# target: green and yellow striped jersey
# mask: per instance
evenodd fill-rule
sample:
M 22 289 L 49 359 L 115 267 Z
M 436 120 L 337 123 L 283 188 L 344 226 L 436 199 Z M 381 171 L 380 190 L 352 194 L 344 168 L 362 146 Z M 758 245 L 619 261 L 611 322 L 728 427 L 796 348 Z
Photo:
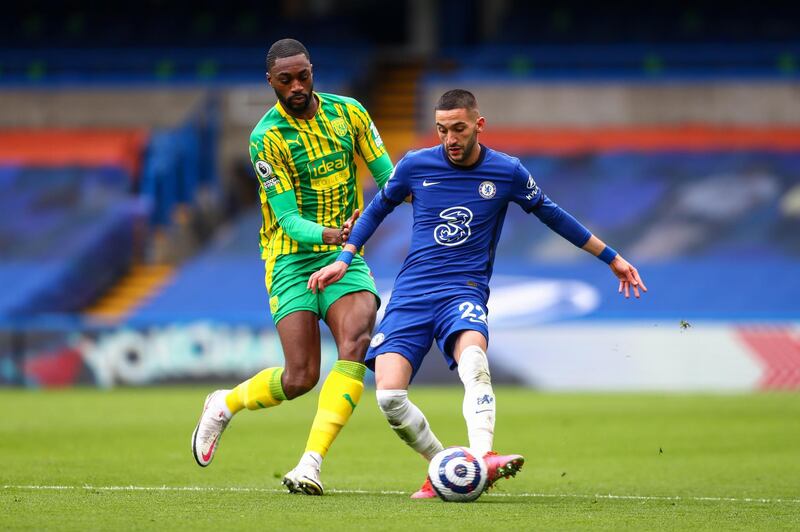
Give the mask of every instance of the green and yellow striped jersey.
M 320 103 L 315 117 L 309 120 L 298 119 L 289 115 L 278 102 L 262 118 L 251 133 L 249 152 L 259 181 L 263 220 L 260 235 L 261 258 L 273 262 L 281 255 L 311 252 L 325 252 L 338 249 L 335 245 L 299 243 L 284 233 L 269 205 L 269 199 L 293 190 L 300 215 L 304 218 L 326 227 L 340 227 L 356 208 L 363 209 L 363 194 L 356 172 L 354 154 L 358 153 L 368 164 L 386 153 L 382 140 L 368 113 L 360 103 L 352 98 L 326 93 L 314 93 Z

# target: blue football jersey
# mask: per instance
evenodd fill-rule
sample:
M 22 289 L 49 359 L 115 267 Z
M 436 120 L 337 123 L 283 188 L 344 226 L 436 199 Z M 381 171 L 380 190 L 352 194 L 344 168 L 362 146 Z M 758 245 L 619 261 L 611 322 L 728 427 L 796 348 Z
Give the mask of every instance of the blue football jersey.
M 488 148 L 482 145 L 479 160 L 469 168 L 455 165 L 448 159 L 443 146 L 439 146 L 410 152 L 398 162 L 390 179 L 381 193 L 391 203 L 398 204 L 412 193 L 413 229 L 409 252 L 394 285 L 393 292 L 398 295 L 428 293 L 466 285 L 482 289 L 488 294 L 488 284 L 492 274 L 496 247 L 500 237 L 509 202 L 517 203 L 527 212 L 533 212 L 546 199 L 533 178 L 518 159 Z

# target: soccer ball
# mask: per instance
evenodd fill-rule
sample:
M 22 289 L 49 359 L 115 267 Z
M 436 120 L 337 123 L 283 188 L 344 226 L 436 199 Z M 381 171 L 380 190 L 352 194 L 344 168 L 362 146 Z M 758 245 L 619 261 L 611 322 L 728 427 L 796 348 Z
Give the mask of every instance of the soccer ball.
M 429 479 L 434 490 L 442 500 L 450 502 L 469 502 L 477 499 L 485 489 L 488 476 L 488 469 L 484 460 L 465 447 L 450 447 L 441 451 L 434 456 L 430 462 L 428 470 Z

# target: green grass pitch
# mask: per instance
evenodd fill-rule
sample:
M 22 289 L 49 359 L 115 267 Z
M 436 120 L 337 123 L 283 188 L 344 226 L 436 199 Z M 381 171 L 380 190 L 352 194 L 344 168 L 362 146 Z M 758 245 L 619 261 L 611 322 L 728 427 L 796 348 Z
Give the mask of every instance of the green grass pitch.
M 501 480 L 495 488 L 470 505 L 408 499 L 425 477 L 425 463 L 393 434 L 377 409 L 372 390 L 367 390 L 354 416 L 330 452 L 323 469 L 324 498 L 285 494 L 279 480 L 301 455 L 315 407 L 316 393 L 266 411 L 241 413 L 229 426 L 212 466 L 198 468 L 190 454 L 190 438 L 208 388 L 173 387 L 104 391 L 91 389 L 39 392 L 0 389 L 0 486 L 0 529 L 98 529 L 303 530 L 307 529 L 376 530 L 454 529 L 471 530 L 560 529 L 653 530 L 795 530 L 800 529 L 800 394 L 782 393 L 738 395 L 596 394 L 546 394 L 519 388 L 497 388 L 498 412 L 495 444 L 499 451 L 525 454 L 526 465 L 515 479 Z M 461 410 L 461 388 L 416 388 L 411 392 L 445 445 L 467 444 Z

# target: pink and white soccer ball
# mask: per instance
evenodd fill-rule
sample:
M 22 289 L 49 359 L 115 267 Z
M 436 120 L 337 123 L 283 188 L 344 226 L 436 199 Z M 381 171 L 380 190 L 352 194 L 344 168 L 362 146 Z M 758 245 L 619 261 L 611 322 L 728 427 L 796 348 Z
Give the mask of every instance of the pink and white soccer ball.
M 434 490 L 443 501 L 454 502 L 468 502 L 476 500 L 485 489 L 488 478 L 488 468 L 483 458 L 472 452 L 468 447 L 449 447 L 436 454 L 430 462 L 428 470 L 428 475 Z

